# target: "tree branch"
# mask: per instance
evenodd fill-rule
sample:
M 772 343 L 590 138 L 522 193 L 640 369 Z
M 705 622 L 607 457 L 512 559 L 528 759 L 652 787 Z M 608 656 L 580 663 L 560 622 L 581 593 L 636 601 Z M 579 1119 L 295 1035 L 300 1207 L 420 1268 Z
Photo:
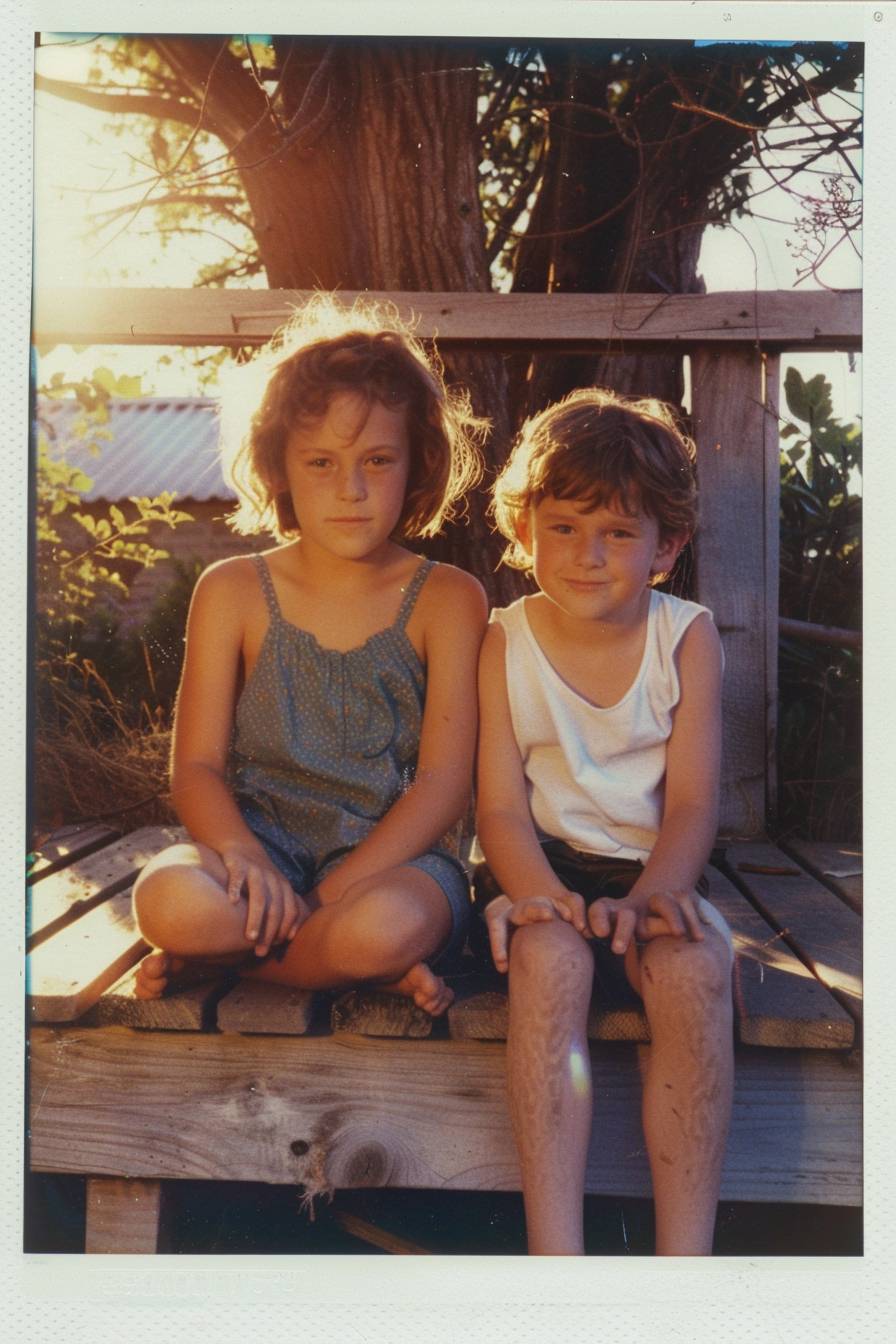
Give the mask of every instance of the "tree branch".
M 173 121 L 193 125 L 196 115 L 196 107 L 186 102 L 150 94 L 112 94 L 104 93 L 88 85 L 66 80 L 53 79 L 39 74 L 35 78 L 35 89 L 66 100 L 76 102 L 93 109 L 117 115 L 132 114 Z

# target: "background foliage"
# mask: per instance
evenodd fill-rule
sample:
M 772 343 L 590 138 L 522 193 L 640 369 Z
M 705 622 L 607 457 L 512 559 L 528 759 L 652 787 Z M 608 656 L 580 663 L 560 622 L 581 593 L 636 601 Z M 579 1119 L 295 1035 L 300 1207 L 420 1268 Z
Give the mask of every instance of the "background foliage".
M 786 403 L 793 419 L 782 428 L 780 615 L 820 625 L 856 630 L 861 628 L 861 425 L 840 423 L 832 413 L 830 384 L 821 374 L 805 382 L 792 367 L 785 374 Z M 813 643 L 782 635 L 779 644 L 779 827 L 782 833 L 855 842 L 861 839 L 861 649 Z

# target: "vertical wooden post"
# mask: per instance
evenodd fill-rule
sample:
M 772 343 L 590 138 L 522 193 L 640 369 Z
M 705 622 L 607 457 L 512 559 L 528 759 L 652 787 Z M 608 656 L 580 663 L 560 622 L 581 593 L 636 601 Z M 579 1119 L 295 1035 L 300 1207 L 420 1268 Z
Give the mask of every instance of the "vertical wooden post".
M 161 1181 L 106 1177 L 89 1177 L 87 1183 L 85 1249 L 87 1253 L 153 1254 L 157 1253 L 161 1208 Z
M 735 348 L 722 350 L 697 350 L 692 357 L 692 406 L 700 490 L 700 526 L 696 543 L 698 599 L 713 611 L 722 639 L 726 659 L 722 769 L 721 828 L 724 833 L 746 836 L 762 833 L 773 794 L 767 783 L 774 775 L 778 592 L 778 512 L 779 478 L 777 418 L 777 358 L 764 370 L 761 353 L 754 349 Z

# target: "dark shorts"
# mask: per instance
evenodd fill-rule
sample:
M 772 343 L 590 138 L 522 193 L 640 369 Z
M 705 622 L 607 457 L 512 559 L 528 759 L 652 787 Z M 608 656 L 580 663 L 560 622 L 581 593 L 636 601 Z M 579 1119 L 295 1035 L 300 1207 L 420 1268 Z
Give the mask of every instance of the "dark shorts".
M 621 899 L 627 895 L 644 869 L 640 861 L 584 854 L 558 839 L 542 842 L 542 849 L 553 871 L 566 888 L 581 895 L 587 907 L 600 898 Z M 632 988 L 625 973 L 623 956 L 612 951 L 609 938 L 590 939 L 595 961 L 595 986 L 600 996 L 615 1005 L 640 1004 L 640 998 Z M 474 908 L 480 917 L 475 921 L 469 938 L 474 951 L 491 961 L 484 912 L 490 901 L 502 893 L 486 864 L 478 864 L 473 875 Z M 705 897 L 708 891 L 706 879 L 702 875 L 697 884 L 698 893 Z

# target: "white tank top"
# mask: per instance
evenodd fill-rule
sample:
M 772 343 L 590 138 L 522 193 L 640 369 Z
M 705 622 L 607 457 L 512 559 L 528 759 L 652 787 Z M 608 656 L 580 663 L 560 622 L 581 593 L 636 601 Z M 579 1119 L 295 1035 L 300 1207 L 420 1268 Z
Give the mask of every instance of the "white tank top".
M 640 668 L 629 690 L 615 705 L 605 708 L 592 705 L 565 682 L 544 654 L 529 625 L 525 597 L 491 615 L 504 628 L 506 643 L 505 668 L 510 711 L 526 777 L 531 811 L 540 839 L 559 838 L 583 852 L 645 861 L 655 842 L 662 820 L 667 744 L 680 691 L 674 653 L 689 624 L 707 608 L 652 589 L 650 595 L 646 640 Z

